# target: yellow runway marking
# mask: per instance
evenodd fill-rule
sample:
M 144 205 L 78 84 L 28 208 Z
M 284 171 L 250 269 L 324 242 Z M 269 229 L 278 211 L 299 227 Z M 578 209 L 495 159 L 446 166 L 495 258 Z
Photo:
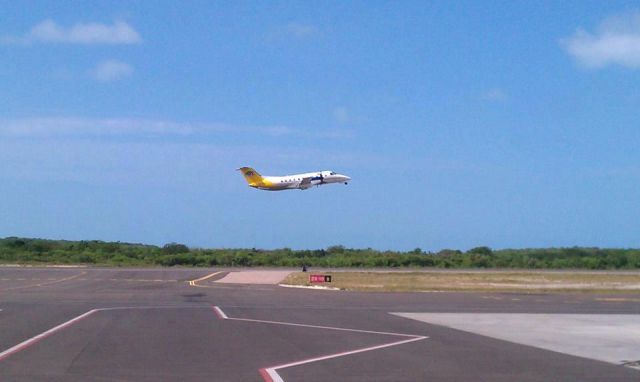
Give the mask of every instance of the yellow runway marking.
M 21 286 L 3 289 L 2 291 L 15 290 L 28 288 L 35 287 L 40 287 L 44 286 L 58 283 L 71 280 L 79 277 L 87 273 L 88 272 L 81 272 L 81 273 L 68 277 L 60 279 L 58 279 L 54 281 L 45 282 L 36 284 Z M 27 280 L 25 279 L 15 279 L 18 280 Z
M 598 301 L 613 302 L 625 302 L 629 301 L 636 302 L 640 302 L 640 299 L 638 298 L 630 298 L 622 297 L 618 298 L 616 297 L 612 297 L 610 298 L 596 298 L 594 299 Z
M 196 283 L 203 281 L 216 275 L 222 273 L 222 271 L 217 271 L 219 272 L 215 272 L 200 278 L 189 281 L 189 286 L 202 287 Z

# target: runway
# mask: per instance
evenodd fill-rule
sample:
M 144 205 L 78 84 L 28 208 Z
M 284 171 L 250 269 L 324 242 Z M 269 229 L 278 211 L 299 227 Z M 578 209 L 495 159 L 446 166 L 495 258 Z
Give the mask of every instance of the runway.
M 273 285 L 253 285 L 216 282 L 227 275 L 229 270 L 217 269 L 26 268 L 0 267 L 0 381 L 417 381 L 639 381 L 640 371 L 632 367 L 639 357 L 640 294 L 595 295 L 591 294 L 435 293 L 365 293 L 284 288 Z M 575 356 L 568 347 L 545 350 L 546 341 L 542 341 L 546 327 L 557 331 L 557 343 L 570 328 L 585 328 L 596 324 L 602 329 L 590 354 Z M 598 359 L 599 353 L 612 354 L 611 349 L 598 352 L 599 343 L 621 350 L 620 356 Z M 625 330 L 606 330 L 623 322 Z M 514 333 L 515 337 L 498 338 L 505 333 Z M 536 334 L 521 337 L 518 332 Z

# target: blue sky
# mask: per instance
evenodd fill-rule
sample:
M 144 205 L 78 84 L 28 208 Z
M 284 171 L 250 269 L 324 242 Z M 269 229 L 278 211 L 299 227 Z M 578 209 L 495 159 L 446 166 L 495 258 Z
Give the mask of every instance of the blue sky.
M 436 250 L 486 245 L 495 248 L 567 246 L 640 247 L 640 7 L 633 1 L 479 2 L 251 2 L 69 2 L 23 1 L 0 3 L 0 236 L 114 240 L 160 244 L 174 241 L 201 247 L 320 248 L 337 244 L 359 248 Z M 330 169 L 352 176 L 352 184 L 301 191 L 264 192 L 248 188 L 235 169 L 246 164 L 272 175 Z

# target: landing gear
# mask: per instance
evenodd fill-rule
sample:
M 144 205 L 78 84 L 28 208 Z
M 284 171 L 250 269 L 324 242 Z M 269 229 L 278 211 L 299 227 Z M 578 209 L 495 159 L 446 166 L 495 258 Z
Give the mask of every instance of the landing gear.
M 346 185 L 348 185 L 348 182 L 343 183 Z

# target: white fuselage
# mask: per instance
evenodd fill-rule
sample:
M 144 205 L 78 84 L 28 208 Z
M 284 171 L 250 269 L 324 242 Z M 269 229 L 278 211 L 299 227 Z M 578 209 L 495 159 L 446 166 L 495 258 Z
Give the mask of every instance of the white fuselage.
M 320 172 L 315 172 L 281 176 L 264 176 L 264 180 L 271 184 L 267 187 L 258 187 L 267 190 L 301 189 L 307 189 L 313 186 L 318 186 L 326 184 L 339 183 L 346 183 L 350 181 L 350 177 L 330 171 L 318 171 Z

